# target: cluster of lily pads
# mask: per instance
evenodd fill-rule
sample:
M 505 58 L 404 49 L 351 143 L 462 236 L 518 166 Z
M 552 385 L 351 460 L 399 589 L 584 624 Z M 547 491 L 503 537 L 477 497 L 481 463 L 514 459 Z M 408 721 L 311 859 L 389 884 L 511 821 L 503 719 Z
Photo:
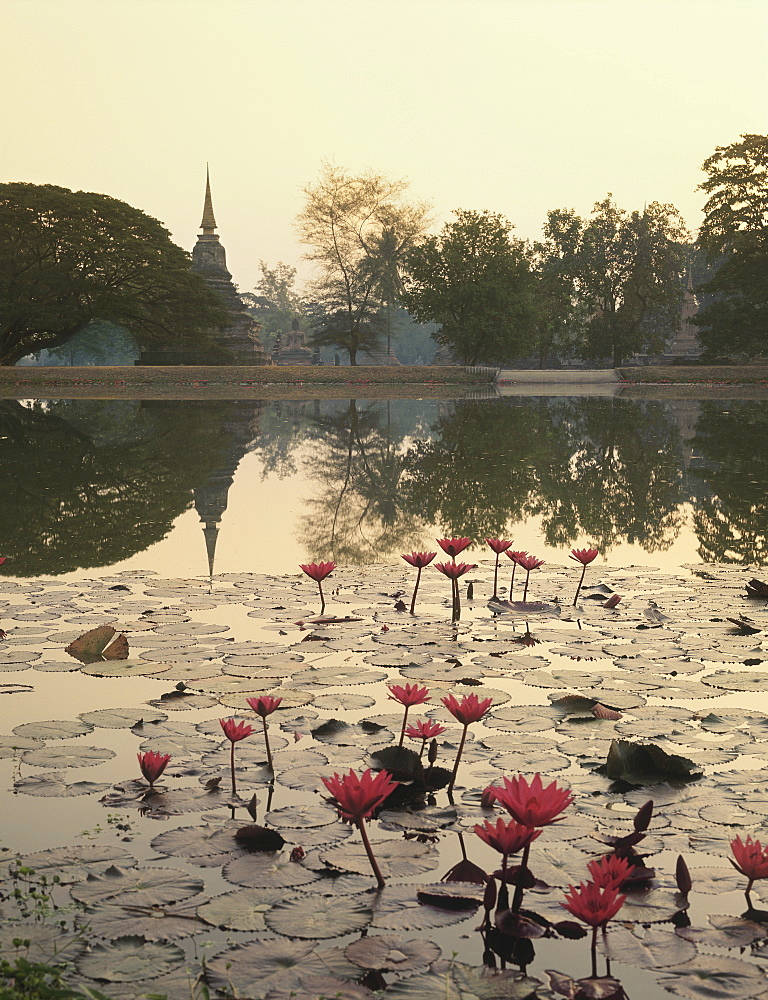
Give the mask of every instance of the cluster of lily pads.
M 555 566 L 540 575 L 550 607 L 538 617 L 475 609 L 469 622 L 446 625 L 433 587 L 416 621 L 398 611 L 403 577 L 392 569 L 345 570 L 334 599 L 350 613 L 315 623 L 305 617 L 298 582 L 232 574 L 208 584 L 121 576 L 104 581 L 63 585 L 47 603 L 44 587 L 2 587 L 0 611 L 9 636 L 0 656 L 19 706 L 11 733 L 0 744 L 14 764 L 15 791 L 43 809 L 55 795 L 61 824 L 69 802 L 102 800 L 108 815 L 127 817 L 91 841 L 22 855 L 24 868 L 59 876 L 57 896 L 71 892 L 83 932 L 68 950 L 81 981 L 96 981 L 114 1000 L 147 992 L 189 997 L 184 942 L 213 937 L 215 953 L 205 961 L 205 986 L 220 996 L 322 996 L 421 998 L 472 993 L 480 997 L 621 996 L 613 979 L 633 967 L 653 968 L 666 989 L 690 997 L 717 996 L 756 997 L 768 989 L 760 962 L 767 929 L 760 911 L 766 856 L 763 742 L 768 720 L 757 708 L 768 615 L 763 605 L 743 601 L 743 571 L 719 569 L 694 579 L 637 568 L 607 572 L 578 609 L 551 606 L 568 576 Z M 74 722 L 23 723 L 24 669 L 92 677 L 155 676 L 164 694 L 135 709 L 84 710 Z M 64 772 L 100 758 L 82 740 L 94 727 L 105 736 L 123 726 L 140 738 L 147 780 L 75 781 Z M 613 922 L 598 942 L 615 974 L 578 979 L 552 972 L 548 988 L 531 971 L 531 948 L 560 949 L 568 963 L 580 963 L 584 945 L 569 945 L 569 915 L 597 930 Z M 132 647 L 128 660 L 67 664 L 59 649 L 109 610 Z M 532 790 L 568 797 L 568 805 L 549 823 L 527 826 L 491 789 L 528 799 Z M 241 641 L 210 621 L 213 608 L 229 605 L 252 613 L 259 637 Z M 149 860 L 137 865 L 123 841 L 196 812 L 201 818 L 153 835 Z M 432 942 L 454 923 L 472 932 L 460 960 L 443 960 Z M 232 738 L 261 717 L 251 701 L 282 699 L 261 721 L 270 741 Z M 694 774 L 670 773 L 652 748 L 693 757 Z M 747 879 L 749 911 L 739 919 L 724 892 L 743 890 Z M 718 897 L 726 910 L 702 927 L 702 900 Z M 54 928 L 23 928 L 37 942 L 63 940 Z M 383 889 L 360 838 L 356 812 L 367 830 Z M 610 889 L 597 883 L 618 873 L 629 862 L 633 877 Z M 709 958 L 711 948 L 748 948 L 751 962 L 730 953 Z M 752 633 L 727 623 L 727 613 L 750 617 Z M 398 714 L 368 716 L 368 708 L 396 702 Z M 731 844 L 737 871 L 715 865 Z M 478 567 L 475 577 L 491 593 L 491 568 Z M 21 930 L 11 923 L 0 934 L 2 948 Z M 626 596 L 619 609 L 603 606 L 620 589 Z M 367 817 L 367 800 L 392 785 Z M 686 854 L 687 868 L 670 864 L 663 857 Z M 562 905 L 602 919 L 592 924 Z M 442 863 L 446 878 L 424 878 Z M 206 708 L 214 717 L 182 722 Z M 740 754 L 749 754 L 747 771 L 737 770 Z M 345 809 L 354 822 L 335 822 Z

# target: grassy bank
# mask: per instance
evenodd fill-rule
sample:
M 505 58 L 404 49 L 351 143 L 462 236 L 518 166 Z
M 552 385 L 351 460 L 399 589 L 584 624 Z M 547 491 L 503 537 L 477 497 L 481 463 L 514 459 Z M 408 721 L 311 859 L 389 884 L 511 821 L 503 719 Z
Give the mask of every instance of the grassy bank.
M 627 367 L 616 369 L 623 382 L 633 384 L 693 384 L 756 385 L 768 383 L 768 364 L 739 366 L 713 365 Z

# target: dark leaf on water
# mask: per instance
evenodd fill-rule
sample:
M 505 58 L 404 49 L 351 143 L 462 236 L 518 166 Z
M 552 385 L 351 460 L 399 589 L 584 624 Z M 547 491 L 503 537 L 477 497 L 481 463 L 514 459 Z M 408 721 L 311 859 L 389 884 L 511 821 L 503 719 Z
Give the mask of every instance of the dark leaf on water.
M 543 937 L 547 934 L 547 928 L 537 921 L 518 912 L 508 909 L 496 914 L 495 921 L 497 929 L 506 935 L 520 938 L 535 939 Z
M 668 780 L 687 782 L 697 780 L 702 776 L 701 771 L 696 771 L 696 764 L 687 758 L 669 753 L 652 743 L 640 744 L 624 740 L 613 740 L 611 744 L 605 765 L 597 770 L 613 780 L 619 780 L 631 785 L 649 785 Z
M 142 937 L 121 937 L 107 944 L 93 943 L 88 951 L 77 959 L 76 964 L 79 971 L 90 978 L 114 983 L 137 982 L 149 978 L 155 978 L 171 971 L 184 962 L 184 952 L 177 945 L 149 943 Z
M 316 896 L 308 899 L 302 897 L 287 900 L 271 907 L 264 915 L 265 922 L 271 930 L 287 937 L 312 940 L 333 938 L 360 931 L 370 923 L 373 915 L 370 905 L 359 897 Z
M 255 824 L 251 824 L 237 829 L 234 839 L 239 846 L 251 852 L 271 852 L 280 850 L 285 845 L 285 839 L 276 831 Z

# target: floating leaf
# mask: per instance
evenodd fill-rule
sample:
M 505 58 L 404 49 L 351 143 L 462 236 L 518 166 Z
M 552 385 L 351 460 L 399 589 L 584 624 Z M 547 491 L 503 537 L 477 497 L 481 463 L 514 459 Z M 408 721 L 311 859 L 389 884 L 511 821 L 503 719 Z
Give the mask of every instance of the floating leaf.
M 77 969 L 84 975 L 90 978 L 110 982 L 138 982 L 145 979 L 152 979 L 169 972 L 183 963 L 186 959 L 183 950 L 176 945 L 148 943 L 143 937 L 121 937 L 107 944 L 92 943 L 88 951 L 76 960 Z
M 216 897 L 197 907 L 197 915 L 208 924 L 226 929 L 242 931 L 260 931 L 267 930 L 263 915 L 273 906 L 286 898 L 283 888 L 248 888 L 231 891 Z
M 440 949 L 434 942 L 417 939 L 405 939 L 401 937 L 385 936 L 366 936 L 348 945 L 345 950 L 345 956 L 356 965 L 363 969 L 396 971 L 400 973 L 413 970 L 430 964 L 440 957 Z
M 435 867 L 439 858 L 438 852 L 429 845 L 396 840 L 372 841 L 372 848 L 384 878 L 407 878 Z M 325 863 L 343 870 L 364 874 L 370 873 L 370 862 L 362 844 L 353 843 L 331 848 L 322 854 L 321 858 Z
M 108 748 L 72 746 L 48 747 L 27 751 L 21 759 L 27 764 L 37 766 L 54 768 L 81 767 L 100 763 L 116 756 L 115 752 Z
M 653 926 L 645 928 L 635 926 L 631 929 L 613 925 L 606 937 L 606 943 L 603 949 L 608 958 L 629 965 L 647 969 L 656 969 L 682 964 L 691 960 L 696 956 L 696 946 L 689 941 L 669 932 L 669 930 Z
M 667 970 L 660 980 L 662 986 L 667 987 L 675 993 L 694 1000 L 749 1000 L 766 992 L 765 970 L 749 963 L 722 956 L 699 955 L 696 959 L 677 968 Z
M 178 902 L 203 891 L 203 882 L 178 869 L 147 868 L 142 870 L 134 869 L 122 869 L 114 865 L 99 876 L 89 876 L 86 881 L 75 885 L 71 891 L 73 898 L 90 905 L 107 902 L 133 906 L 153 906 Z
M 126 868 L 137 864 L 136 860 L 125 849 L 115 845 L 104 845 L 87 843 L 46 850 L 23 856 L 20 860 L 24 866 L 33 869 L 37 875 L 44 875 L 50 880 L 57 877 L 64 884 L 82 881 L 89 876 L 102 873 L 109 867 L 116 865 Z
M 541 985 L 540 981 L 515 972 L 495 972 L 482 968 L 475 968 L 452 961 L 444 970 L 425 973 L 403 979 L 388 987 L 386 993 L 388 1000 L 476 1000 L 533 1000 L 536 996 L 536 989 Z
M 92 663 L 101 659 L 125 659 L 128 655 L 128 643 L 126 637 L 122 634 L 116 637 L 116 631 L 111 625 L 103 625 L 84 633 L 72 642 L 65 648 L 65 652 L 84 663 Z M 113 653 L 111 646 L 116 644 L 117 648 Z
M 105 783 L 97 783 L 81 781 L 68 784 L 61 773 L 55 772 L 46 772 L 40 775 L 33 775 L 13 783 L 16 791 L 35 796 L 62 796 L 69 797 L 82 795 L 97 794 L 106 790 L 110 786 Z
M 677 755 L 668 753 L 654 744 L 638 744 L 623 740 L 614 740 L 611 744 L 605 766 L 599 770 L 612 780 L 619 780 L 636 785 L 648 785 L 667 780 L 692 781 L 701 777 L 701 771 L 696 771 L 696 764 L 687 758 Z
M 264 916 L 265 922 L 270 929 L 288 937 L 315 940 L 341 936 L 358 931 L 367 926 L 372 918 L 372 911 L 369 904 L 356 897 L 339 898 L 335 896 L 313 897 L 311 904 L 302 898 L 287 900 L 272 907 Z

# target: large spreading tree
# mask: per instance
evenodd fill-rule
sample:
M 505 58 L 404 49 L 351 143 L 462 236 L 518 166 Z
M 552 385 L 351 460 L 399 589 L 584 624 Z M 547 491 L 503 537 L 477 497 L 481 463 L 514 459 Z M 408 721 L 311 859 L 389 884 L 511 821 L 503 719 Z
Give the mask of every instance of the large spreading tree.
M 700 337 L 709 354 L 751 356 L 768 354 L 768 135 L 744 134 L 739 142 L 719 148 L 701 166 L 708 176 L 700 186 L 708 196 L 704 209 L 705 219 L 699 234 L 699 242 L 705 249 L 710 262 L 721 262 L 713 277 L 701 289 L 713 298 L 695 319 L 701 328 Z
M 126 327 L 143 347 L 173 344 L 182 348 L 216 348 L 211 333 L 226 321 L 226 311 L 219 298 L 191 268 L 188 254 L 174 244 L 161 223 L 123 202 L 101 194 L 76 192 L 56 186 L 9 183 L 0 185 L 0 364 L 9 365 L 42 348 L 57 348 L 93 320 L 107 321 Z
M 407 272 L 403 303 L 420 322 L 436 322 L 440 328 L 433 338 L 449 348 L 454 357 L 464 364 L 497 363 L 528 351 L 535 321 L 533 301 L 536 281 L 530 266 L 525 245 L 511 236 L 512 225 L 503 215 L 487 211 L 457 210 L 454 221 L 446 224 L 439 235 L 429 237 L 407 255 Z
M 317 266 L 317 277 L 310 291 L 317 303 L 312 341 L 317 345 L 334 347 L 348 352 L 350 365 L 356 365 L 358 353 L 379 348 L 387 325 L 381 315 L 383 306 L 392 303 L 397 294 L 401 260 L 428 225 L 426 205 L 405 201 L 407 183 L 370 172 L 355 177 L 336 165 L 326 164 L 317 183 L 305 188 L 305 205 L 296 220 L 300 239 L 308 248 L 305 256 Z
M 574 301 L 580 305 L 585 317 L 577 350 L 582 357 L 596 359 L 608 357 L 616 367 L 635 353 L 661 353 L 670 337 L 680 324 L 684 274 L 689 246 L 689 236 L 680 214 L 672 205 L 653 202 L 642 210 L 629 213 L 618 207 L 610 195 L 596 204 L 589 220 L 580 219 L 573 210 L 561 209 L 549 213 L 545 231 L 545 242 L 561 261 L 563 273 L 568 273 L 573 283 Z

